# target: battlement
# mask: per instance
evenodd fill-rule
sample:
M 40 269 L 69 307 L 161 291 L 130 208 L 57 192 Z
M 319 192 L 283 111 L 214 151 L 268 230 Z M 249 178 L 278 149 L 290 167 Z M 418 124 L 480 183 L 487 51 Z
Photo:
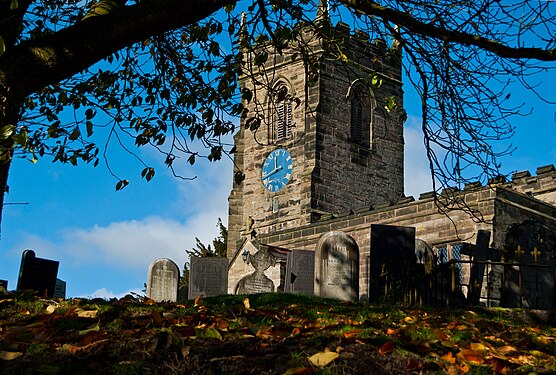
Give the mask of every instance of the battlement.
M 556 206 L 556 169 L 553 164 L 537 167 L 536 175 L 532 175 L 528 170 L 512 173 L 511 180 L 507 180 L 506 176 L 502 175 L 489 179 L 485 186 L 479 182 L 472 182 L 465 185 L 463 191 L 455 187 L 447 188 L 438 193 L 434 191 L 425 192 L 420 194 L 417 200 L 412 196 L 406 196 L 395 202 L 385 202 L 373 207 L 364 207 L 343 212 L 333 213 L 328 213 L 320 212 L 316 214 L 319 222 L 377 211 L 386 210 L 396 207 L 406 206 L 410 204 L 418 204 L 436 199 L 448 199 L 457 197 L 461 197 L 463 201 L 467 201 L 466 195 L 483 191 L 491 190 L 497 186 L 501 187 L 534 197 L 546 203 Z

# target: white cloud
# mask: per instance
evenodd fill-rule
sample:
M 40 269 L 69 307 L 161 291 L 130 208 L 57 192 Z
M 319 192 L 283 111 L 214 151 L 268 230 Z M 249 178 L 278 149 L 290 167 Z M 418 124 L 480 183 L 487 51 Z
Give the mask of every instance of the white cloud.
M 421 124 L 421 119 L 412 115 L 408 115 L 408 120 L 404 128 L 405 148 L 404 166 L 405 182 L 405 194 L 408 196 L 413 196 L 417 199 L 421 193 L 432 190 L 431 173 L 429 167 L 429 163 L 426 154 L 422 132 L 420 128 Z
M 142 290 L 137 289 L 129 290 L 125 292 L 121 293 L 115 293 L 103 287 L 103 288 L 97 290 L 92 293 L 88 294 L 85 294 L 81 297 L 90 298 L 103 298 L 107 299 L 116 298 L 121 298 L 129 294 L 142 295 L 144 294 Z

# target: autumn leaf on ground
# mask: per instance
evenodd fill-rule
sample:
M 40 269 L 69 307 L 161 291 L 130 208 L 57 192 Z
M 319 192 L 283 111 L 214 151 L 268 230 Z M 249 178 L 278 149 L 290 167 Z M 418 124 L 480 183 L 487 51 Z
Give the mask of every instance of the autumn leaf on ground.
M 354 329 L 356 330 L 351 330 L 343 333 L 344 338 L 348 339 L 351 338 L 352 338 L 358 335 L 363 331 L 359 329 Z
M 281 375 L 305 375 L 314 373 L 314 369 L 310 368 L 300 367 L 298 368 L 293 368 L 289 369 Z
M 251 309 L 250 304 L 249 297 L 248 299 L 247 297 L 243 299 L 243 303 L 246 310 L 250 311 L 254 311 L 254 309 Z
M 393 342 L 386 342 L 378 350 L 381 355 L 385 355 L 389 354 L 393 351 L 395 347 L 395 343 Z
M 215 338 L 221 340 L 222 340 L 222 336 L 221 335 L 215 328 L 195 328 L 196 334 L 197 337 L 202 338 Z
M 16 359 L 24 355 L 20 352 L 12 352 L 4 351 L 0 351 L 0 359 L 9 361 L 12 360 Z
M 470 349 L 463 349 L 457 354 L 457 358 L 458 358 L 463 361 L 467 361 L 472 364 L 476 365 L 480 365 L 484 363 L 485 361 L 484 357 L 478 352 Z
M 83 336 L 90 332 L 96 331 L 100 331 L 100 327 L 98 323 L 95 323 L 87 328 L 87 329 L 79 331 L 79 335 Z
M 308 358 L 311 364 L 312 364 L 318 367 L 322 367 L 326 366 L 339 357 L 339 354 L 335 352 L 327 351 L 329 352 L 320 352 L 315 354 Z
M 452 352 L 449 352 L 443 356 L 442 357 L 443 360 L 451 364 L 454 364 L 456 362 L 456 358 L 454 357 Z

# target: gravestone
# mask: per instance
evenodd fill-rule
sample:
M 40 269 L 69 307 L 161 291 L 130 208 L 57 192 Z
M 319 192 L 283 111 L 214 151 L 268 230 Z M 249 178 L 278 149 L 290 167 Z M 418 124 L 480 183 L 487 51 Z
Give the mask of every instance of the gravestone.
M 275 264 L 275 259 L 267 249 L 260 249 L 254 254 L 249 256 L 249 262 L 254 267 L 255 271 L 239 280 L 235 290 L 235 294 L 250 294 L 259 293 L 274 292 L 276 288 L 274 283 L 265 273 L 265 271 Z
M 227 294 L 228 274 L 228 259 L 219 257 L 199 257 L 191 256 L 190 261 L 189 288 L 188 297 L 190 299 L 194 299 L 202 295 L 206 297 L 223 295 Z
M 8 282 L 7 280 L 1 280 L 0 278 L 0 290 L 2 289 L 7 290 Z
M 505 267 L 504 287 L 501 303 L 502 307 L 517 307 L 550 310 L 555 307 L 555 291 L 554 278 L 556 262 L 556 233 L 545 225 L 532 220 L 528 220 L 519 224 L 512 225 L 507 230 L 504 249 L 506 250 L 508 259 L 505 259 L 514 265 Z
M 66 282 L 62 280 L 57 278 L 56 281 L 53 297 L 54 298 L 58 298 L 65 299 L 66 297 Z
M 483 281 L 485 273 L 485 265 L 480 263 L 474 263 L 471 268 L 470 274 L 469 291 L 468 299 L 470 304 L 478 305 L 481 297 L 481 292 L 483 289 Z M 473 260 L 476 261 L 487 261 L 489 254 L 490 231 L 480 230 L 477 233 L 476 244 L 474 249 Z
M 376 224 L 371 224 L 371 238 L 369 284 L 369 301 L 374 302 L 385 296 L 389 292 L 398 287 L 405 288 L 408 277 L 413 275 L 417 261 L 415 250 L 415 227 L 406 227 Z
M 158 302 L 167 301 L 176 302 L 178 294 L 178 289 L 180 272 L 178 267 L 172 260 L 165 258 L 161 258 L 152 262 L 148 270 L 147 285 L 146 296 Z
M 313 295 L 315 287 L 314 282 L 315 252 L 310 250 L 294 250 L 287 254 L 285 281 L 285 292 L 290 293 L 298 293 L 302 294 Z
M 33 290 L 37 292 L 40 298 L 41 297 L 53 298 L 56 284 L 56 279 L 60 262 L 41 258 L 37 258 L 35 252 L 32 250 L 25 250 L 22 255 L 22 258 L 17 286 L 17 290 Z
M 350 236 L 342 232 L 333 231 L 325 234 L 318 240 L 315 256 L 315 294 L 324 297 L 334 298 L 345 300 L 357 301 L 359 297 L 359 249 L 355 240 Z

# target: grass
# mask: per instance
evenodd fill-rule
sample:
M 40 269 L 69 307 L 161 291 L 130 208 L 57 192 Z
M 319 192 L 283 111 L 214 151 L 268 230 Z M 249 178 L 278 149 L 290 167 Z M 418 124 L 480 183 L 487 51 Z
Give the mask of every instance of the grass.
M 264 294 L 217 297 L 183 304 L 167 303 L 155 304 L 148 299 L 126 298 L 119 300 L 72 300 L 48 301 L 24 294 L 0 294 L 0 373 L 80 373 L 141 374 L 145 373 L 226 374 L 262 373 L 269 374 L 345 374 L 406 372 L 411 373 L 472 373 L 477 374 L 497 372 L 519 373 L 556 371 L 556 329 L 548 324 L 530 324 L 515 318 L 516 314 L 504 309 L 448 310 L 350 303 L 310 296 L 283 294 Z M 312 356 L 326 356 L 326 351 L 337 353 L 337 358 L 326 364 L 314 364 L 308 359 Z

